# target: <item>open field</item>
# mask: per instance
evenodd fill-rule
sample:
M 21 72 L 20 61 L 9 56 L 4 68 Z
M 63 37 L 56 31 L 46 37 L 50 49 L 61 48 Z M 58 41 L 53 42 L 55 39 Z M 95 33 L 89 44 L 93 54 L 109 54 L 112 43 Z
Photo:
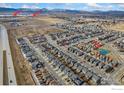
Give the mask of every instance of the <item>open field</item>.
M 7 63 L 7 62 L 6 58 L 7 60 L 6 55 L 6 51 L 3 51 L 3 64 L 4 62 L 3 66 L 4 70 L 3 68 L 4 73 L 3 71 L 3 78 L 4 76 L 3 81 L 3 85 L 8 85 L 9 84 L 8 81 L 9 83 L 8 76 Z
M 22 55 L 20 50 L 17 44 L 13 35 L 14 32 L 12 32 L 12 33 L 8 31 L 9 38 L 10 42 L 9 40 L 10 44 L 11 50 L 13 60 L 14 64 L 13 62 L 14 66 L 16 75 L 17 84 L 20 85 L 34 85 L 35 84 L 31 76 L 31 69 L 29 65 L 28 63 L 27 65 L 27 63 L 23 56 Z
M 124 85 L 124 69 L 121 69 L 119 73 L 115 76 L 116 80 L 121 84 Z
M 7 25 L 8 28 L 12 28 L 10 30 L 15 32 L 13 33 L 15 37 L 30 36 L 36 34 L 46 34 L 50 32 L 57 32 L 61 31 L 59 32 L 63 31 L 63 30 L 51 27 L 49 26 L 52 24 L 48 24 L 52 21 L 55 22 L 62 22 L 58 20 L 60 19 L 50 18 L 46 17 L 48 18 L 40 17 L 41 20 L 37 20 L 37 18 L 27 19 L 26 21 L 26 17 L 25 19 L 24 17 L 25 21 L 21 23 L 25 24 L 21 26 L 14 28 L 16 27 L 12 27 L 9 25 Z M 54 21 L 55 20 L 57 21 Z
M 120 22 L 122 23 L 120 23 L 110 26 L 110 29 L 118 31 L 120 31 L 124 32 L 124 23 Z
M 45 17 L 40 17 L 35 19 L 40 20 L 48 23 L 49 24 L 62 23 L 67 21 L 61 19 L 48 17 L 47 16 Z

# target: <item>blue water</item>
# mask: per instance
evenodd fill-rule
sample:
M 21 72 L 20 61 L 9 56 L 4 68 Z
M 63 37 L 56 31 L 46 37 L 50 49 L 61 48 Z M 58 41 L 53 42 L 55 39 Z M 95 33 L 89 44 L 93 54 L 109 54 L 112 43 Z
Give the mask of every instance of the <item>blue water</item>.
M 105 49 L 99 49 L 99 53 L 103 55 L 107 55 L 110 51 Z

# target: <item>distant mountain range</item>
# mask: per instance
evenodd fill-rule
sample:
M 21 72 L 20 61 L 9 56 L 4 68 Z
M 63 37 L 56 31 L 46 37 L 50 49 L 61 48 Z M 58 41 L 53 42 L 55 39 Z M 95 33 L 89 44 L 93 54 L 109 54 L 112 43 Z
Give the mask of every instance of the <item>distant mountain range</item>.
M 42 10 L 42 13 L 61 13 L 76 14 L 87 14 L 94 15 L 109 16 L 119 16 L 124 17 L 124 11 L 96 11 L 98 10 L 94 11 L 88 11 L 76 10 L 62 9 L 55 9 L 49 10 L 45 8 L 41 9 L 30 9 L 22 8 L 18 9 L 10 8 L 6 8 L 0 7 L 0 14 L 3 13 L 10 13 L 14 12 L 18 10 L 21 10 L 25 12 L 26 13 L 33 13 L 37 11 Z
M 124 16 L 124 11 L 93 11 L 94 14 L 102 15 L 115 16 Z
M 10 8 L 6 8 L 0 7 L 0 12 L 13 12 L 17 10 L 18 9 Z

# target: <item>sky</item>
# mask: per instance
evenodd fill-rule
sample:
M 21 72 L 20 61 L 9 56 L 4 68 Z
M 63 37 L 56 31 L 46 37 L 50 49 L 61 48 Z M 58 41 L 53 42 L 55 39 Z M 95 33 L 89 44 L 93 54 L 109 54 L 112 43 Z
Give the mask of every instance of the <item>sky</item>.
M 97 10 L 106 11 L 111 10 L 115 10 L 124 11 L 124 2 L 123 4 L 121 3 L 122 4 L 118 3 L 2 3 L 1 2 L 0 7 L 13 8 L 29 8 L 36 9 L 40 8 L 55 9 L 64 9 L 79 10 L 92 11 Z

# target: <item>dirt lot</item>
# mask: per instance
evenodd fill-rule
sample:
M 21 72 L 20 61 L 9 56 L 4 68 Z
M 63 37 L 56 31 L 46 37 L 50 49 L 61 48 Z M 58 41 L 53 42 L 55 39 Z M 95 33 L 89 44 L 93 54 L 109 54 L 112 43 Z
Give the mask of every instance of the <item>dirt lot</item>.
M 26 28 L 12 29 L 12 31 L 14 31 L 15 38 L 16 37 L 20 38 L 19 37 L 29 36 L 37 34 L 48 34 L 50 32 L 55 32 L 62 31 L 62 30 L 55 28 L 40 28 L 42 27 L 36 28 L 38 27 L 33 28 L 25 27 Z
M 44 21 L 50 24 L 61 23 L 61 22 L 65 22 L 66 21 L 61 19 L 48 17 L 47 16 L 45 17 L 39 17 L 35 19 L 39 20 Z
M 124 22 L 119 22 L 121 23 L 111 24 L 107 24 L 106 23 L 105 28 L 113 30 L 118 31 L 124 32 Z
M 120 23 L 116 24 L 110 27 L 110 29 L 119 31 L 123 31 L 124 33 L 124 23 Z
M 4 62 L 3 66 L 4 70 L 3 69 L 4 73 L 3 71 L 3 78 L 4 76 L 3 81 L 3 85 L 8 85 L 8 75 L 7 64 L 6 51 L 3 51 L 3 64 Z
M 115 78 L 117 82 L 118 82 L 122 85 L 124 85 L 124 69 L 120 69 L 122 70 L 117 74 L 116 74 Z
M 63 31 L 54 27 L 49 26 L 54 23 L 51 22 L 58 22 L 56 21 L 60 22 L 61 18 L 60 20 L 58 19 L 52 18 L 54 19 L 50 18 L 46 18 L 46 20 L 43 16 L 43 18 L 39 17 L 42 19 L 40 20 L 36 18 L 27 19 L 25 22 L 23 22 L 24 25 L 16 27 L 11 27 L 9 24 L 8 28 L 11 28 L 12 32 L 13 31 L 15 32 L 13 34 L 17 37 L 27 36 L 37 34 L 46 34 L 50 32 L 56 32 Z
M 30 74 L 31 69 L 28 63 L 24 58 L 22 55 L 20 50 L 17 44 L 16 43 L 15 39 L 13 35 L 10 31 L 8 31 L 10 43 L 11 51 L 14 64 L 15 72 L 18 86 L 19 85 L 34 85 L 35 84 L 32 78 L 31 73 Z

